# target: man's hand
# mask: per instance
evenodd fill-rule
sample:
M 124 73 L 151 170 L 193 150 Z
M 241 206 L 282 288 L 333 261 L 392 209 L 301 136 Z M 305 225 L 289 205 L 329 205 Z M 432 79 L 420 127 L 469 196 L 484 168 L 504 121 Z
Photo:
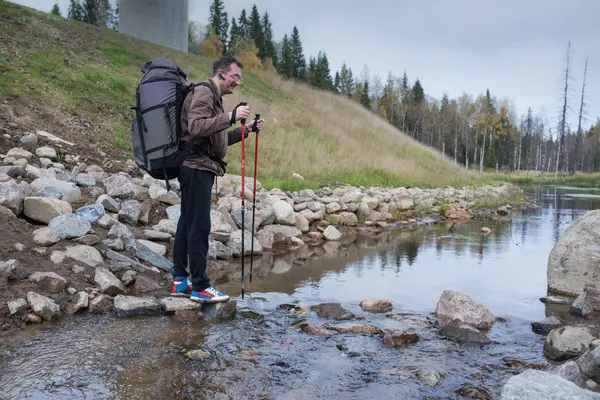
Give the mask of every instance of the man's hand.
M 247 119 L 250 113 L 250 107 L 248 106 L 241 106 L 236 109 L 235 114 L 235 121 L 238 121 L 242 119 Z M 230 120 L 233 113 L 234 112 L 230 112 L 229 115 Z
M 262 127 L 264 123 L 264 119 L 260 118 L 262 119 L 257 120 L 256 123 L 256 131 L 254 128 L 254 121 L 252 121 L 252 124 L 249 124 L 249 131 L 251 132 L 255 132 L 258 130 L 262 129 Z

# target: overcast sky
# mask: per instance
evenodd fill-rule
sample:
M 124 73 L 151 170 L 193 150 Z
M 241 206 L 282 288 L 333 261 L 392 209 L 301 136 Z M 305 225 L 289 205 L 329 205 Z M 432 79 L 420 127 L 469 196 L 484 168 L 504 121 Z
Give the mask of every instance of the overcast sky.
M 598 23 L 600 0 L 395 0 L 293 0 L 223 0 L 229 17 L 238 17 L 243 7 L 249 12 L 255 3 L 261 15 L 268 10 L 276 40 L 281 40 L 285 33 L 290 34 L 294 25 L 298 27 L 306 57 L 317 54 L 320 49 L 326 51 L 333 76 L 344 60 L 359 77 L 366 63 L 371 74 L 379 76 L 384 82 L 389 72 L 399 77 L 406 69 L 411 85 L 418 76 L 428 95 L 439 98 L 445 93 L 456 98 L 464 91 L 475 96 L 489 88 L 492 95 L 512 100 L 519 114 L 524 113 L 530 105 L 535 112 L 544 111 L 555 129 L 561 103 L 562 80 L 568 40 L 571 40 L 571 60 L 572 74 L 570 94 L 572 129 L 576 129 L 585 57 L 589 55 L 588 76 L 586 86 L 588 119 L 585 124 L 586 129 L 600 117 L 600 27 Z M 190 19 L 206 24 L 211 0 L 190 0 Z M 46 11 L 53 7 L 53 0 L 11 0 Z M 69 0 L 58 0 L 61 11 L 66 14 Z

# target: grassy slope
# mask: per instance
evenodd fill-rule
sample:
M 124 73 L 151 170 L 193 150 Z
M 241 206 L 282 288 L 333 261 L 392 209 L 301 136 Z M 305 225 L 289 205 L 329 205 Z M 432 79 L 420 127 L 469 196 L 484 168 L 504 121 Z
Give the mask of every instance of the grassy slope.
M 169 49 L 107 30 L 53 16 L 0 0 L 0 94 L 18 109 L 32 110 L 34 126 L 28 129 L 61 130 L 53 132 L 83 145 L 95 143 L 112 158 L 129 157 L 129 127 L 135 90 L 143 63 L 152 57 L 161 56 L 174 60 L 187 71 L 191 81 L 205 80 L 211 73 L 211 60 Z M 245 71 L 241 91 L 225 98 L 226 110 L 242 100 L 248 101 L 254 113 L 259 112 L 266 120 L 260 143 L 258 179 L 267 187 L 298 188 L 290 176 L 294 171 L 305 177 L 304 187 L 335 182 L 343 182 L 358 185 L 454 185 L 477 182 L 477 176 L 454 164 L 439 153 L 420 144 L 354 103 L 328 93 L 319 92 L 305 86 L 283 81 L 277 77 Z M 240 173 L 240 144 L 230 147 L 227 158 L 230 173 Z M 74 117 L 86 120 L 92 126 L 77 131 L 64 121 L 72 121 Z M 252 174 L 254 139 L 247 142 L 247 174 Z

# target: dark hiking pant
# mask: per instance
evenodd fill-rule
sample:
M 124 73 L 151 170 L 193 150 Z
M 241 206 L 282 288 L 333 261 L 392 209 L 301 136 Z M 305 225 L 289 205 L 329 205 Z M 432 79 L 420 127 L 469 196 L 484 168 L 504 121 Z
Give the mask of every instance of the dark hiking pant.
M 211 210 L 211 194 L 214 181 L 214 173 L 207 171 L 194 169 L 182 166 L 178 176 L 181 192 L 181 214 L 177 226 L 173 250 L 174 262 L 173 277 L 188 277 L 186 267 L 189 266 L 193 291 L 199 292 L 211 286 L 206 272 L 209 243 L 209 237 L 211 226 L 210 214 Z

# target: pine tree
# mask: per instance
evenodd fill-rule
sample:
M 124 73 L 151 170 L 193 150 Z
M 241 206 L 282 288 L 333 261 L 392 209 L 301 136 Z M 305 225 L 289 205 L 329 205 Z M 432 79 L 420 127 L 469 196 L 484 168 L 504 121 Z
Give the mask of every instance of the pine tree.
M 292 56 L 292 52 L 290 40 L 288 38 L 287 34 L 285 34 L 283 39 L 282 44 L 280 59 L 281 61 L 278 65 L 278 70 L 279 74 L 286 78 L 292 78 L 294 75 L 294 64 Z
M 55 3 L 52 9 L 51 10 L 51 14 L 59 16 L 61 16 L 61 13 L 59 8 L 58 3 Z
M 261 23 L 259 14 L 256 5 L 252 6 L 252 10 L 249 23 L 250 25 L 249 37 L 254 40 L 255 45 L 258 50 L 258 54 L 259 58 L 264 58 L 260 55 L 264 55 L 264 47 L 265 49 L 264 40 L 264 36 Z
M 240 16 L 238 19 L 238 27 L 239 37 L 242 38 L 249 38 L 250 26 L 245 9 L 244 8 L 241 12 Z
M 302 44 L 300 39 L 299 32 L 296 26 L 294 26 L 291 38 L 291 47 L 292 57 L 294 68 L 294 73 L 293 77 L 303 81 L 307 80 L 306 66 L 306 62 L 305 58 L 303 54 Z
M 317 87 L 318 77 L 317 63 L 315 58 L 311 56 L 309 59 L 308 68 L 306 75 L 306 79 L 309 84 L 315 87 Z
M 70 3 L 68 11 L 68 19 L 84 22 L 84 10 L 82 6 L 79 2 L 78 0 L 71 0 Z
M 319 51 L 316 63 L 316 77 L 315 82 L 317 87 L 321 89 L 329 91 L 333 91 L 334 89 L 333 81 L 331 76 L 328 59 L 326 53 Z
M 263 59 L 270 58 L 274 65 L 278 65 L 277 55 L 274 44 L 273 39 L 273 35 L 271 23 L 268 16 L 267 12 L 264 13 L 261 24 L 262 26 L 263 44 L 262 54 L 258 54 Z
M 419 79 L 417 79 L 412 89 L 412 99 L 414 104 L 418 105 L 422 103 L 425 100 L 424 91 Z
M 224 9 L 224 5 L 222 0 L 214 0 L 210 7 L 209 23 L 212 28 L 212 32 L 207 31 L 207 37 L 209 37 L 211 33 L 213 33 L 219 36 L 221 41 L 223 44 L 223 51 L 225 51 L 228 40 L 229 22 L 227 13 Z
M 354 84 L 352 70 L 348 68 L 345 62 L 344 62 L 341 69 L 340 78 L 340 87 L 341 93 L 347 96 L 347 97 L 351 97 L 353 93 L 354 89 Z
M 337 70 L 335 75 L 334 82 L 334 88 L 337 93 L 342 93 L 341 84 L 341 77 L 339 72 Z
M 369 94 L 369 89 L 368 82 L 369 81 L 365 80 L 362 86 L 362 90 L 360 99 L 360 103 L 366 108 L 370 110 L 371 107 L 370 102 L 371 102 Z

